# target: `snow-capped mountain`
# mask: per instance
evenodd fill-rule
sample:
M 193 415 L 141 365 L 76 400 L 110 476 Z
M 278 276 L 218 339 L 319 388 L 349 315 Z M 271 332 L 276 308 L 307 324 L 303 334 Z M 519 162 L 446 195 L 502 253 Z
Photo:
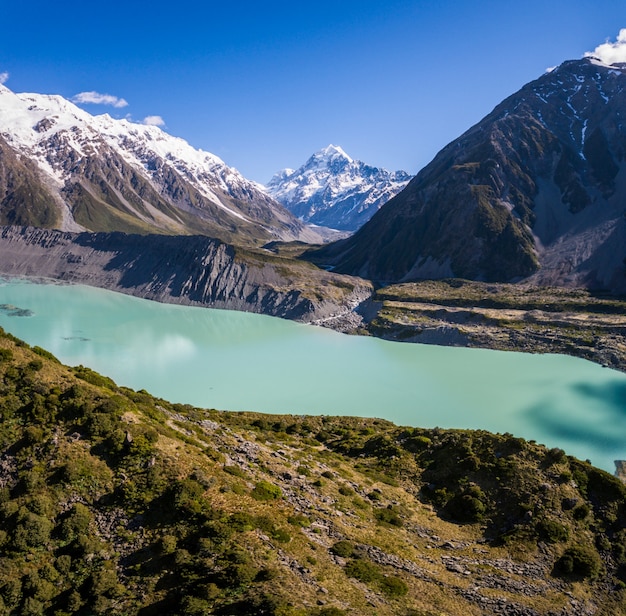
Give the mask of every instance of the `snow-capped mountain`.
M 381 206 L 404 188 L 412 176 L 402 171 L 391 172 L 352 159 L 338 146 L 330 145 L 311 156 L 307 162 L 297 170 L 285 169 L 275 174 L 266 187 L 270 194 L 303 221 L 346 231 L 354 231 L 368 221 Z
M 236 243 L 257 243 L 278 239 L 289 240 L 320 241 L 320 236 L 302 223 L 266 193 L 261 186 L 245 178 L 215 155 L 194 148 L 182 139 L 170 136 L 159 128 L 116 119 L 106 115 L 92 116 L 61 96 L 36 94 L 17 94 L 0 84 L 0 224 L 27 224 L 71 230 L 155 232 L 175 234 L 201 233 Z
M 459 277 L 486 280 L 530 280 L 539 284 L 582 286 L 626 293 L 626 64 L 608 65 L 591 57 L 566 62 L 527 85 L 498 105 L 490 114 L 446 147 L 393 199 L 350 238 L 318 253 L 316 260 L 339 270 L 382 282 L 415 280 L 424 278 Z

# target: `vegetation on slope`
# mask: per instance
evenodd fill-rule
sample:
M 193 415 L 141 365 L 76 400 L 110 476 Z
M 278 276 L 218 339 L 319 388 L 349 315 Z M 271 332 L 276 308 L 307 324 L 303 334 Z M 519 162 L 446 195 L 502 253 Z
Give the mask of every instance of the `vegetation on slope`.
M 626 370 L 626 299 L 610 295 L 598 295 L 584 289 L 549 288 L 515 284 L 485 283 L 456 279 L 394 285 L 379 289 L 373 299 L 381 305 L 367 327 L 370 333 L 388 339 L 530 352 L 561 353 L 581 357 L 622 370 Z
M 194 409 L 117 386 L 111 380 L 83 367 L 65 368 L 48 353 L 3 333 L 0 342 L 0 614 L 188 614 L 359 615 L 626 614 L 626 487 L 615 478 L 565 454 L 506 434 L 397 427 L 377 419 L 276 416 Z

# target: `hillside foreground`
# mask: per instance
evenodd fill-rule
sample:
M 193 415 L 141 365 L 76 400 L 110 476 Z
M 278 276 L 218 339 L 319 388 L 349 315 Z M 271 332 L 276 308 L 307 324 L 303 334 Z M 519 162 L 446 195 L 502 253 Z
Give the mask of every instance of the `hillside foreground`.
M 45 351 L 2 333 L 0 344 L 0 614 L 186 614 L 255 614 L 336 616 L 354 614 L 423 616 L 500 614 L 515 615 L 626 615 L 626 487 L 616 478 L 564 453 L 508 434 L 496 435 L 481 431 L 402 428 L 383 420 L 320 416 L 278 416 L 196 409 L 118 386 L 109 379 L 83 367 L 67 368 Z

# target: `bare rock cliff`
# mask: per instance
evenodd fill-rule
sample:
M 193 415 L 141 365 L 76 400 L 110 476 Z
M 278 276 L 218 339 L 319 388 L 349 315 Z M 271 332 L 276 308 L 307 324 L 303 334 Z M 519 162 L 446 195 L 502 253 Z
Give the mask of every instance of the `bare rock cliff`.
M 329 273 L 306 264 L 239 249 L 215 239 L 202 236 L 129 235 L 122 233 L 73 233 L 27 227 L 1 227 L 0 232 L 0 275 L 46 278 L 90 285 L 162 302 L 255 312 L 307 322 L 336 320 L 351 314 L 352 309 L 371 294 L 371 285 L 361 279 Z

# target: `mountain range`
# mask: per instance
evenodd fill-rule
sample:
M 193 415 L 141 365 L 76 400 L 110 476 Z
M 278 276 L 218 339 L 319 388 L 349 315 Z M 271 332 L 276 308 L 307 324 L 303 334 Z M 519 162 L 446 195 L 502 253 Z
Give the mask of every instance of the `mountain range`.
M 350 158 L 339 146 L 330 145 L 314 154 L 297 170 L 285 169 L 275 174 L 266 187 L 270 195 L 282 204 L 302 221 L 345 231 L 355 231 L 371 218 L 381 206 L 403 189 L 412 177 L 404 171 L 391 172 Z
M 183 140 L 169 135 L 157 127 L 111 118 L 108 114 L 93 116 L 59 95 L 16 94 L 0 84 L 0 224 L 28 225 L 72 231 L 114 231 L 187 235 L 200 234 L 239 244 L 256 245 L 275 240 L 323 241 L 323 235 L 302 223 L 268 195 L 261 186 L 245 178 L 215 155 L 193 148 Z
M 312 259 L 338 271 L 356 274 L 381 283 L 452 277 L 491 281 L 528 281 L 540 284 L 575 286 L 625 292 L 626 222 L 625 216 L 626 166 L 626 64 L 608 65 L 592 57 L 566 62 L 530 83 L 498 105 L 489 115 L 439 152 L 431 162 L 353 236 L 321 250 Z

